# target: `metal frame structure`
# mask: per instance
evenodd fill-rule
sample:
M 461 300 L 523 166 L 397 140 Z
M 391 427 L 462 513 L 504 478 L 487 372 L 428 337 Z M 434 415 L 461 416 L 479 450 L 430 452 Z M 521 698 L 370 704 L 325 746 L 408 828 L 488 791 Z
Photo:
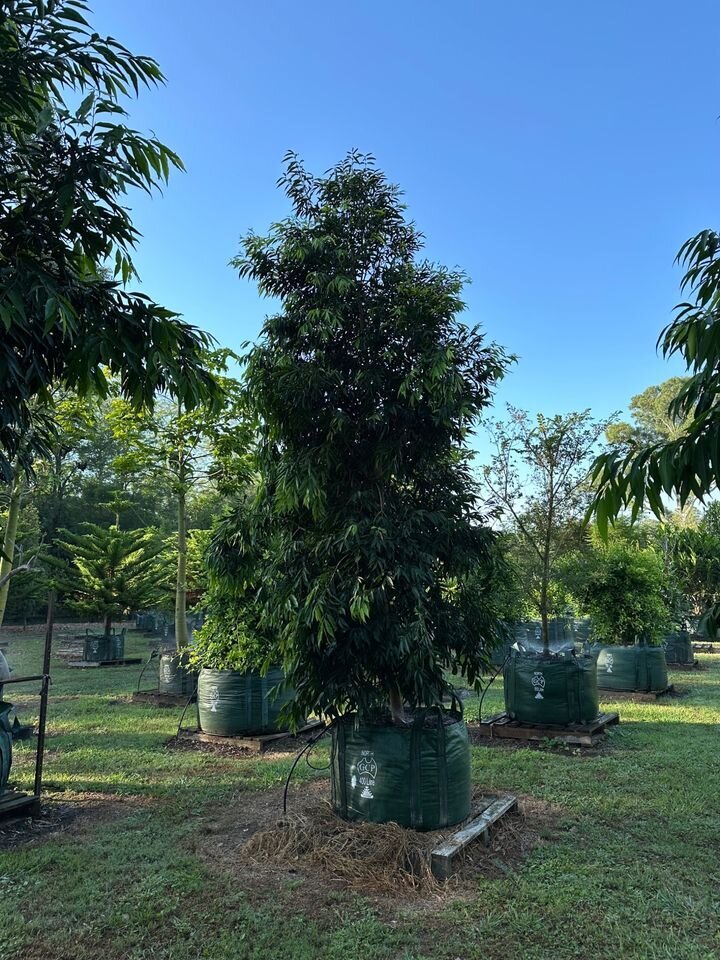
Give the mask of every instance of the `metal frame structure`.
M 54 594 L 49 597 L 42 673 L 12 678 L 3 681 L 3 687 L 12 684 L 40 681 L 40 708 L 38 725 L 33 788 L 32 794 L 8 788 L 0 794 L 0 818 L 14 815 L 29 809 L 31 816 L 39 816 L 42 791 L 42 779 L 50 681 L 50 662 L 53 630 Z

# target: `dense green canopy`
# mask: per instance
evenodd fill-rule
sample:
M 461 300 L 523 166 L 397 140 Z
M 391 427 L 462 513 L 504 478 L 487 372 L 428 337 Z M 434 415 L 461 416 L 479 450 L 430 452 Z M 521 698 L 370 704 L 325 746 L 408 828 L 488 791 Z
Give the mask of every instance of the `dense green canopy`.
M 353 154 L 322 177 L 314 177 L 291 155 L 282 181 L 294 210 L 265 237 L 250 234 L 236 263 L 242 275 L 256 280 L 262 293 L 280 299 L 280 311 L 266 320 L 261 340 L 248 356 L 247 381 L 262 424 L 259 457 L 260 484 L 255 506 L 255 536 L 264 546 L 257 578 L 266 622 L 276 630 L 291 684 L 297 692 L 297 717 L 315 708 L 329 714 L 391 702 L 396 718 L 402 704 L 437 703 L 445 693 L 444 669 L 456 662 L 473 682 L 484 662 L 485 644 L 496 628 L 492 593 L 478 589 L 478 573 L 489 575 L 496 562 L 495 538 L 479 508 L 466 440 L 509 361 L 502 350 L 459 321 L 463 276 L 419 259 L 422 237 L 405 218 L 399 192 L 367 157 Z

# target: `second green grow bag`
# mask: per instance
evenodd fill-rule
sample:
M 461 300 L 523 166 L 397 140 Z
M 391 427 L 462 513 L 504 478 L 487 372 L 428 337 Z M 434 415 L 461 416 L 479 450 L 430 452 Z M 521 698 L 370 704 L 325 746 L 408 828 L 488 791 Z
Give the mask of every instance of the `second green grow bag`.
M 599 702 L 594 656 L 567 654 L 551 654 L 514 651 L 504 668 L 504 688 L 505 708 L 510 717 L 523 723 L 538 725 L 564 725 L 595 721 L 599 714 Z
M 687 631 L 680 631 L 669 634 L 665 639 L 665 651 L 667 663 L 692 664 L 696 661 L 690 635 Z
M 183 656 L 174 652 L 165 652 L 160 655 L 159 664 L 158 689 L 159 693 L 169 695 L 180 696 L 185 695 L 189 696 L 194 691 L 197 680 L 197 673 L 194 669 L 187 665 Z
M 639 644 L 632 646 L 606 646 L 601 649 L 597 661 L 598 688 L 608 690 L 647 692 L 657 692 L 664 691 L 668 685 L 667 665 L 665 651 L 662 647 Z
M 9 718 L 9 714 L 13 704 L 0 700 L 0 793 L 6 788 L 12 762 L 12 724 Z
M 87 635 L 84 639 L 83 660 L 90 662 L 98 662 L 112 659 L 111 654 L 111 637 L 106 635 L 98 634 L 93 635 Z
M 278 716 L 288 701 L 294 697 L 292 691 L 286 689 L 275 696 L 270 693 L 285 679 L 281 668 L 271 668 L 264 677 L 254 671 L 219 670 L 210 668 L 202 668 L 198 677 L 197 703 L 200 729 L 206 733 L 219 736 L 239 736 L 249 734 L 278 732 Z
M 393 822 L 420 830 L 432 830 L 455 824 L 467 818 L 470 812 L 471 798 L 470 754 L 467 729 L 460 711 L 433 709 L 418 711 L 412 723 L 404 727 L 362 722 L 355 713 L 339 718 L 332 729 L 331 768 L 331 797 L 333 809 L 345 820 L 381 823 Z
M 125 654 L 125 628 L 119 633 L 112 634 L 109 639 L 109 651 L 110 655 L 109 659 L 118 660 L 123 659 Z

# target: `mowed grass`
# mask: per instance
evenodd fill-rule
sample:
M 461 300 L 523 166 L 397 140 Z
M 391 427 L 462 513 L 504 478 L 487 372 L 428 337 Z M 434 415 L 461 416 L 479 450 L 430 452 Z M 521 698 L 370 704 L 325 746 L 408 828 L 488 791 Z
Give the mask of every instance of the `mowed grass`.
M 211 825 L 219 803 L 240 808 L 252 792 L 281 786 L 293 757 L 242 759 L 166 749 L 177 726 L 179 712 L 130 704 L 140 668 L 129 667 L 76 671 L 54 662 L 46 762 L 47 806 L 91 805 L 94 812 L 64 831 L 50 832 L 0 854 L 0 960 L 151 960 L 312 960 L 570 960 L 660 960 L 716 960 L 720 947 L 720 656 L 700 656 L 706 670 L 671 675 L 682 696 L 650 704 L 603 701 L 603 707 L 620 711 L 622 720 L 602 750 L 586 754 L 561 749 L 490 745 L 473 746 L 473 773 L 476 784 L 542 801 L 553 814 L 552 828 L 524 861 L 473 882 L 462 896 L 412 902 L 385 897 L 383 903 L 345 891 L 328 873 L 333 907 L 315 908 L 303 890 L 302 868 L 283 886 L 264 887 L 260 880 L 246 890 L 191 851 Z M 41 660 L 41 638 L 30 634 L 12 638 L 8 658 L 18 672 L 38 671 Z M 31 785 L 31 745 L 18 745 L 12 777 L 19 788 Z M 37 702 L 25 691 L 11 688 L 23 720 L 37 715 Z M 482 704 L 484 715 L 501 709 L 500 680 Z M 147 640 L 131 634 L 127 652 L 148 655 Z M 301 763 L 297 778 L 320 776 Z M 477 714 L 477 700 L 465 701 L 468 718 Z

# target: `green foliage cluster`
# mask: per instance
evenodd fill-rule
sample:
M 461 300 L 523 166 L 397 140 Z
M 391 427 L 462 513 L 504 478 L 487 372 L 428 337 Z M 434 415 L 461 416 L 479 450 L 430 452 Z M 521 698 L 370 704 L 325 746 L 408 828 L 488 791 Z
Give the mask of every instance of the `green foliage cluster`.
M 664 596 L 667 578 L 662 556 L 651 548 L 642 549 L 617 543 L 595 550 L 590 558 L 581 597 L 583 609 L 593 620 L 593 636 L 604 644 L 631 644 L 638 640 L 649 643 L 660 643 L 670 624 L 670 611 Z
M 675 319 L 662 331 L 658 342 L 665 357 L 680 356 L 690 371 L 669 403 L 667 414 L 670 420 L 681 427 L 678 434 L 626 450 L 621 448 L 600 456 L 595 463 L 593 474 L 597 487 L 594 509 L 601 530 L 627 506 L 636 518 L 647 505 L 659 518 L 665 511 L 663 495 L 676 497 L 682 505 L 692 498 L 703 498 L 716 487 L 720 469 L 720 447 L 717 441 L 720 430 L 720 407 L 717 402 L 720 386 L 720 233 L 706 229 L 682 245 L 677 260 L 686 268 L 680 289 L 692 298 L 678 306 Z
M 205 603 L 206 619 L 202 626 L 194 633 L 192 645 L 189 649 L 188 660 L 197 666 L 223 670 L 262 671 L 273 664 L 268 642 L 251 622 L 241 598 L 232 598 L 228 591 L 211 589 Z
M 205 559 L 208 588 L 203 600 L 205 623 L 194 635 L 190 658 L 197 666 L 226 669 L 263 671 L 280 661 L 281 654 L 274 640 L 275 633 L 262 624 L 262 612 L 257 599 L 260 558 L 253 548 L 250 532 L 252 525 L 250 492 L 245 488 L 237 494 L 232 505 L 219 520 L 209 541 Z
M 321 178 L 313 176 L 291 155 L 282 182 L 293 208 L 291 216 L 275 225 L 267 238 L 251 234 L 235 263 L 242 275 L 255 279 L 262 293 L 280 300 L 280 311 L 266 320 L 261 339 L 247 357 L 247 386 L 260 417 L 259 485 L 253 508 L 260 567 L 257 581 L 265 626 L 276 633 L 291 686 L 297 691 L 296 716 L 380 707 L 438 703 L 446 692 L 445 669 L 455 661 L 473 683 L 487 661 L 483 641 L 497 630 L 493 597 L 472 588 L 471 577 L 497 563 L 496 539 L 478 506 L 478 490 L 471 474 L 468 437 L 509 362 L 504 352 L 459 320 L 463 276 L 420 259 L 421 235 L 405 218 L 399 192 L 367 157 L 352 154 Z

